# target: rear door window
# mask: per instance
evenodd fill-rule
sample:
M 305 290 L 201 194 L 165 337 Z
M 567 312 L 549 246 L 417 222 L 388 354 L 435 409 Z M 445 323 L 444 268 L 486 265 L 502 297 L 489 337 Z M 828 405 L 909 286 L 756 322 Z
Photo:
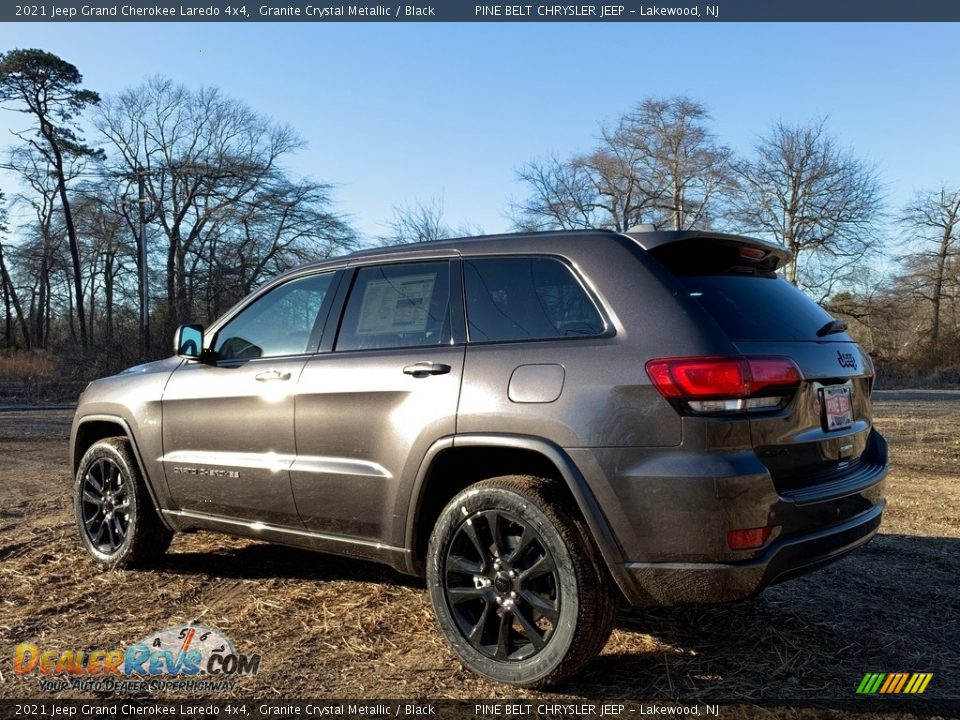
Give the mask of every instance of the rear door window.
M 538 257 L 464 258 L 464 277 L 469 341 L 474 342 L 512 341 L 595 336 L 605 333 L 606 325 L 596 306 L 570 268 L 555 258 Z
M 347 302 L 335 350 L 340 351 L 433 346 L 451 343 L 449 306 L 450 288 L 449 261 L 395 264 L 360 268 Z

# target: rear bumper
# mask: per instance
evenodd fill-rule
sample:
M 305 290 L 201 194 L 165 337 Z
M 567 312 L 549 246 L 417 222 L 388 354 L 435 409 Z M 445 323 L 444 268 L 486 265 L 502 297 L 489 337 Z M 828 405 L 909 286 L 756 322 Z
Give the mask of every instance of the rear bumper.
M 623 566 L 625 578 L 632 587 L 625 589 L 628 601 L 637 605 L 661 604 L 666 605 L 717 603 L 741 600 L 754 596 L 766 586 L 797 576 L 837 559 L 869 542 L 878 531 L 886 502 L 881 500 L 868 510 L 843 522 L 812 532 L 775 541 L 760 558 L 736 563 L 650 563 L 630 562 Z

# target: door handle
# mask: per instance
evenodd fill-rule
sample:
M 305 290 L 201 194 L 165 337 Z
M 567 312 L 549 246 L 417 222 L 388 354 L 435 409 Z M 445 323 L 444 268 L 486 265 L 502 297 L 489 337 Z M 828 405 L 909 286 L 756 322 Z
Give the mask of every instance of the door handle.
M 259 382 L 280 381 L 285 381 L 290 379 L 291 373 L 272 369 L 260 373 L 255 376 L 255 380 Z
M 449 373 L 451 369 L 450 365 L 440 363 L 422 362 L 404 367 L 403 370 L 404 373 L 415 377 L 425 377 L 429 375 L 437 375 Z

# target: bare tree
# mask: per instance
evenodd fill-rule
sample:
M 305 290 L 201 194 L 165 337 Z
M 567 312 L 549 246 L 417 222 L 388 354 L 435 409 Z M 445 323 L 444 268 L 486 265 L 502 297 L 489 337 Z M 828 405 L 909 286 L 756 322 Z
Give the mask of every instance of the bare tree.
M 115 329 L 115 310 L 118 287 L 129 266 L 133 264 L 134 252 L 125 230 L 125 222 L 120 200 L 116 195 L 116 183 L 112 180 L 100 180 L 82 187 L 82 192 L 75 201 L 77 226 L 87 240 L 82 248 L 89 289 L 87 293 L 91 315 L 89 334 L 92 344 L 98 319 L 103 330 L 104 340 L 109 348 L 113 345 Z M 96 315 L 96 306 L 102 296 L 102 309 L 100 319 Z
M 904 211 L 902 221 L 908 234 L 907 241 L 913 247 L 919 241 L 924 247 L 907 256 L 914 293 L 931 304 L 930 340 L 935 344 L 939 341 L 941 333 L 941 307 L 949 289 L 956 294 L 960 278 L 957 274 L 957 259 L 960 255 L 960 189 L 941 188 L 937 191 L 920 192 Z
M 888 358 L 900 352 L 900 344 L 904 329 L 909 323 L 909 307 L 905 306 L 892 278 L 872 268 L 863 268 L 845 286 L 843 290 L 833 295 L 824 304 L 831 313 L 846 320 L 851 334 L 871 355 Z
M 654 221 L 655 204 L 648 191 L 634 148 L 609 144 L 605 138 L 594 152 L 562 160 L 554 156 L 542 161 L 532 161 L 518 171 L 518 178 L 529 186 L 530 194 L 524 201 L 512 203 L 511 209 L 517 229 L 532 230 L 610 228 L 621 232 L 641 222 Z
M 31 347 L 31 336 L 16 288 L 13 283 L 10 275 L 5 257 L 2 238 L 0 238 L 0 283 L 4 300 L 5 316 L 5 340 L 8 345 L 15 345 L 15 335 L 13 327 L 13 315 L 11 309 L 15 312 L 24 342 L 27 348 Z M 4 206 L 4 194 L 0 190 L 0 235 L 5 235 L 7 231 L 7 212 Z
M 201 252 L 192 255 L 189 271 L 190 283 L 201 294 L 207 318 L 215 317 L 251 291 L 266 278 L 301 263 L 326 257 L 355 247 L 353 232 L 341 217 L 330 210 L 332 186 L 308 180 L 293 180 L 276 176 L 240 202 L 223 209 L 210 225 Z M 191 297 L 198 305 L 201 298 Z
M 158 224 L 166 240 L 166 277 L 167 319 L 170 327 L 186 320 L 192 311 L 190 281 L 197 276 L 193 271 L 211 257 L 209 244 L 235 235 L 225 232 L 227 222 L 250 216 L 250 206 L 268 213 L 277 188 L 288 182 L 278 162 L 302 146 L 302 140 L 290 127 L 276 124 L 210 87 L 194 91 L 157 77 L 143 85 L 105 100 L 94 122 L 115 148 L 114 166 L 118 174 L 143 181 Z M 349 242 L 352 235 L 342 220 L 328 212 L 327 222 L 316 224 L 312 233 L 302 233 L 320 247 Z M 327 203 L 329 186 L 314 185 L 324 191 L 305 194 L 318 203 Z M 314 205 L 314 211 L 329 210 L 324 206 Z
M 87 351 L 87 339 L 79 244 L 68 195 L 66 166 L 71 158 L 102 157 L 98 151 L 85 144 L 75 126 L 75 116 L 88 105 L 95 105 L 100 101 L 97 93 L 79 87 L 82 82 L 82 76 L 76 67 L 53 54 L 40 50 L 13 50 L 0 57 L 0 103 L 13 103 L 18 111 L 33 116 L 37 124 L 29 130 L 15 133 L 43 156 L 52 169 L 55 177 L 71 254 L 76 308 L 82 348 Z
M 631 148 L 648 183 L 647 193 L 656 208 L 664 212 L 675 230 L 681 230 L 708 225 L 711 218 L 710 211 L 717 197 L 727 194 L 734 188 L 733 155 L 730 149 L 716 143 L 714 135 L 706 128 L 710 117 L 705 105 L 684 96 L 670 98 L 648 98 L 623 119 L 607 141 L 607 145 Z
M 611 219 L 602 210 L 600 198 L 593 177 L 584 163 L 577 162 L 578 158 L 562 160 L 554 156 L 541 161 L 533 161 L 522 167 L 517 173 L 517 178 L 529 186 L 529 194 L 524 200 L 511 202 L 511 211 L 516 229 L 527 231 L 564 229 L 571 230 L 609 226 Z
M 387 223 L 388 233 L 377 237 L 379 245 L 395 245 L 434 241 L 446 238 L 459 237 L 482 234 L 482 229 L 465 224 L 455 228 L 448 225 L 444 218 L 444 209 L 442 199 L 435 198 L 427 202 L 416 202 L 412 204 L 394 206 L 391 220 Z
M 73 258 L 63 246 L 67 239 L 66 222 L 57 211 L 60 181 L 47 156 L 30 145 L 14 146 L 9 152 L 10 166 L 16 168 L 24 183 L 24 189 L 13 197 L 13 206 L 29 208 L 33 218 L 20 229 L 23 238 L 16 250 L 20 266 L 31 279 L 32 289 L 30 300 L 29 322 L 31 326 L 34 346 L 45 348 L 49 339 L 53 297 L 53 273 L 55 268 L 63 264 L 63 257 Z M 83 158 L 65 158 L 61 176 L 70 186 L 84 168 Z M 72 338 L 76 342 L 76 329 L 71 317 L 69 324 Z M 78 255 L 82 261 L 82 243 L 78 242 Z M 73 264 L 67 259 L 68 268 Z
M 555 156 L 542 161 L 530 162 L 518 171 L 518 178 L 529 187 L 529 195 L 522 201 L 512 203 L 511 210 L 515 226 L 522 229 L 577 229 L 601 227 L 622 231 L 640 223 L 668 224 L 679 230 L 707 226 L 718 212 L 719 201 L 735 188 L 732 151 L 716 142 L 706 125 L 710 117 L 704 106 L 686 97 L 666 99 L 647 98 L 610 128 L 603 129 L 596 148 L 592 152 L 561 159 Z
M 740 190 L 732 215 L 740 230 L 772 238 L 792 251 L 795 259 L 785 267 L 786 279 L 826 298 L 831 295 L 835 284 L 852 273 L 881 244 L 878 231 L 883 201 L 878 173 L 874 168 L 837 144 L 825 131 L 824 120 L 809 125 L 791 126 L 779 123 L 755 146 L 755 157 L 739 166 Z

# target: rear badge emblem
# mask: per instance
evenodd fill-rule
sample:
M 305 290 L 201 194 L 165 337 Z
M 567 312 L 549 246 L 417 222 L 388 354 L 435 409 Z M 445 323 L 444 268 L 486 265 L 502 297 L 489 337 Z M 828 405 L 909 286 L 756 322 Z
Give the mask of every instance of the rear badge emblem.
M 845 353 L 837 350 L 837 358 L 840 366 L 846 368 L 857 369 L 857 361 L 855 356 L 851 353 Z

